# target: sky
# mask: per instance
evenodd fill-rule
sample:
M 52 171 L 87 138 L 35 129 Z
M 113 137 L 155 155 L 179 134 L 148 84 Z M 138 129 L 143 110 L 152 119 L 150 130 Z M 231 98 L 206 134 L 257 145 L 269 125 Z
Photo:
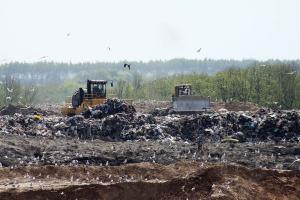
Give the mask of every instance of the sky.
M 80 0 L 0 0 L 0 62 L 37 62 L 41 61 L 68 62 L 76 63 L 81 62 L 111 62 L 128 61 L 147 62 L 151 60 L 168 60 L 176 58 L 196 59 L 202 60 L 206 58 L 217 59 L 233 59 L 237 60 L 248 59 L 266 60 L 271 59 L 290 60 L 299 59 L 300 35 L 300 16 L 299 12 L 300 0 L 211 0 L 152 0 L 148 1 L 142 0 L 88 0 L 84 1 Z M 195 51 L 201 48 L 200 52 Z

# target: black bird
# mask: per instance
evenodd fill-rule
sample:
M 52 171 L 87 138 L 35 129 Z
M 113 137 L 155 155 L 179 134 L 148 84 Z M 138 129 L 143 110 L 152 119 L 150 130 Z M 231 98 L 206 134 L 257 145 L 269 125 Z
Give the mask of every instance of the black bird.
M 201 47 L 199 50 L 196 51 L 199 52 L 201 51 Z
M 130 64 L 125 63 L 124 66 L 125 68 L 127 65 L 130 71 Z
M 111 51 L 110 47 L 107 48 Z

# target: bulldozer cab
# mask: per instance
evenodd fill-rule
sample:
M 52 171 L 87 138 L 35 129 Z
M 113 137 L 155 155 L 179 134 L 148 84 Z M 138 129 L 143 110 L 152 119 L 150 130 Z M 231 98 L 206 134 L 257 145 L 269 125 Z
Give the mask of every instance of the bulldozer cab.
M 192 85 L 190 84 L 183 84 L 179 85 L 175 85 L 175 97 L 184 96 L 190 96 L 192 91 Z

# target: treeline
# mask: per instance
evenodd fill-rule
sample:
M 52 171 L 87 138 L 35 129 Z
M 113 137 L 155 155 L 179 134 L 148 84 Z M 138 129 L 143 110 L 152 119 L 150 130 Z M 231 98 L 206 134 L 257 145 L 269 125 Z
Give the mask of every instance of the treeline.
M 225 101 L 230 99 L 245 102 L 247 101 L 268 107 L 275 108 L 282 104 L 282 109 L 300 109 L 300 97 L 299 62 L 282 62 L 278 61 L 271 64 L 271 62 L 261 62 L 255 61 L 245 67 L 240 67 L 230 66 L 218 71 L 213 74 L 203 73 L 195 73 L 191 74 L 179 73 L 174 73 L 168 76 L 168 72 L 161 70 L 148 75 L 141 71 L 133 70 L 128 70 L 124 71 L 115 69 L 99 69 L 80 72 L 71 78 L 65 78 L 64 83 L 57 81 L 48 81 L 45 85 L 37 84 L 30 79 L 26 82 L 22 82 L 20 77 L 12 76 L 2 76 L 0 91 L 0 106 L 11 104 L 30 104 L 59 103 L 65 101 L 66 96 L 71 96 L 79 87 L 86 88 L 86 79 L 99 79 L 110 80 L 114 82 L 114 87 L 110 87 L 110 84 L 107 85 L 107 94 L 117 94 L 119 98 L 136 100 L 140 99 L 147 100 L 170 100 L 174 90 L 174 85 L 179 84 L 192 84 L 193 91 L 204 96 L 210 96 L 212 101 Z
M 170 100 L 171 96 L 174 92 L 174 85 L 179 84 L 192 84 L 193 91 L 204 96 L 210 96 L 212 101 L 227 101 L 231 99 L 238 101 L 256 103 L 260 105 L 272 108 L 276 108 L 281 105 L 283 109 L 300 109 L 300 88 L 299 65 L 296 63 L 284 64 L 286 63 L 279 62 L 273 65 L 267 63 L 255 62 L 245 68 L 230 67 L 211 76 L 205 73 L 195 75 L 175 74 L 169 77 L 157 79 L 146 83 L 141 76 L 135 76 L 132 82 L 127 82 L 121 79 L 113 90 L 122 98 L 144 99 L 147 100 L 149 99 Z
M 77 76 L 77 80 L 82 83 L 92 74 L 94 79 L 100 79 L 119 80 L 119 74 L 117 73 L 123 72 L 126 74 L 128 81 L 132 81 L 133 77 L 132 71 L 140 73 L 144 77 L 151 75 L 153 76 L 147 78 L 151 80 L 161 77 L 166 77 L 176 73 L 193 74 L 197 74 L 204 73 L 212 75 L 229 67 L 236 66 L 243 68 L 258 60 L 251 59 L 237 60 L 232 59 L 230 60 L 223 59 L 217 60 L 211 59 L 195 60 L 179 58 L 165 61 L 159 60 L 146 62 L 126 61 L 127 60 L 116 62 L 96 62 L 98 63 L 89 62 L 72 64 L 74 63 L 61 63 L 42 61 L 34 63 L 19 62 L 1 63 L 0 68 L 1 78 L 9 76 L 19 80 L 23 84 L 30 82 L 44 85 L 50 82 L 64 83 L 67 78 L 72 78 Z M 284 61 L 269 59 L 266 63 L 273 65 L 280 62 L 283 63 L 289 63 L 294 62 L 300 64 L 300 60 L 282 60 Z M 131 70 L 123 67 L 124 63 L 131 63 Z

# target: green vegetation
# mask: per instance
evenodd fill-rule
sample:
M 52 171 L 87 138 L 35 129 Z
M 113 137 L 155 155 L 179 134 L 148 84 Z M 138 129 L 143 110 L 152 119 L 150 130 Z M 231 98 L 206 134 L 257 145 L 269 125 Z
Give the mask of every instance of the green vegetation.
M 147 63 L 140 62 L 132 64 L 131 70 L 122 67 L 123 62 L 115 63 L 91 63 L 77 64 L 53 63 L 41 62 L 32 64 L 20 63 L 11 63 L 9 68 L 5 68 L 1 70 L 2 76 L 2 82 L 0 90 L 1 101 L 0 106 L 7 105 L 10 100 L 6 100 L 7 97 L 11 97 L 12 103 L 17 104 L 55 103 L 65 101 L 65 96 L 71 96 L 79 87 L 86 88 L 86 79 L 96 79 L 113 80 L 114 88 L 107 84 L 108 94 L 115 94 L 120 98 L 126 99 L 130 98 L 135 100 L 142 99 L 170 100 L 174 90 L 174 85 L 179 84 L 188 83 L 193 85 L 193 91 L 204 96 L 210 96 L 212 101 L 228 100 L 247 101 L 268 107 L 275 108 L 281 104 L 283 109 L 300 109 L 300 100 L 299 60 L 295 61 L 278 61 L 270 60 L 264 63 L 253 60 L 235 61 L 206 59 L 201 61 L 178 59 L 168 61 L 151 61 Z M 14 88 L 14 92 L 9 92 L 7 88 Z M 205 73 L 203 66 L 209 70 Z M 248 63 L 246 67 L 244 63 Z

